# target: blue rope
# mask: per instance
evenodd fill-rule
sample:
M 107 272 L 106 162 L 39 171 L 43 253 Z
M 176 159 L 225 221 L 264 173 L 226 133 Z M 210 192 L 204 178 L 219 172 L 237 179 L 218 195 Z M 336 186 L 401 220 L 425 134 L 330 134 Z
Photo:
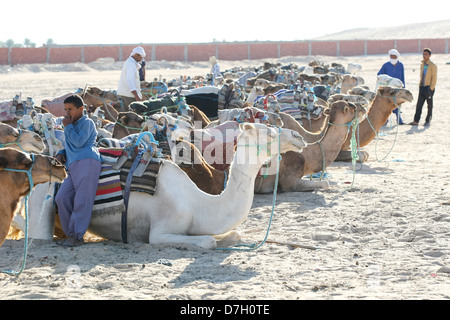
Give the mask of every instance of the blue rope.
M 29 180 L 30 186 L 30 190 L 25 197 L 25 236 L 24 251 L 22 261 L 20 265 L 19 270 L 13 271 L 15 270 L 0 270 L 0 272 L 10 275 L 19 276 L 23 271 L 25 267 L 27 254 L 28 250 L 28 200 L 33 188 L 34 188 L 34 184 L 31 171 L 34 166 L 35 160 L 33 153 L 31 155 L 33 162 L 31 167 L 27 170 L 4 168 L 5 171 L 18 172 L 22 172 L 27 174 Z
M 17 140 L 13 142 L 5 143 L 0 143 L 0 148 L 8 147 L 10 145 L 16 145 L 22 150 L 20 151 L 26 152 L 22 147 L 20 143 L 20 139 L 22 134 L 22 129 L 18 129 L 19 133 L 19 136 Z
M 281 128 L 279 128 L 278 145 L 278 149 L 277 166 L 277 170 L 274 189 L 272 205 L 271 214 L 266 234 L 262 242 L 258 244 L 239 244 L 229 248 L 216 248 L 216 250 L 242 251 L 251 251 L 259 249 L 267 240 L 272 222 L 273 218 L 277 192 L 279 176 L 279 169 L 280 163 L 282 158 L 281 153 L 280 138 Z M 258 147 L 258 154 L 260 149 Z M 240 248 L 245 247 L 247 248 Z

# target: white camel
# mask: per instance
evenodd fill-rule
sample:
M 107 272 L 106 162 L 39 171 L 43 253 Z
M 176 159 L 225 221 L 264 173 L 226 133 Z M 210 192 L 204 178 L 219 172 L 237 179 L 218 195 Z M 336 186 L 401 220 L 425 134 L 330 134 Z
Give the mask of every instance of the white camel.
M 151 244 L 188 244 L 210 249 L 216 247 L 216 240 L 225 234 L 236 236 L 233 230 L 237 227 L 247 218 L 253 202 L 255 178 L 262 164 L 271 158 L 288 151 L 301 151 L 306 145 L 303 139 L 297 132 L 286 129 L 271 128 L 261 124 L 241 124 L 242 132 L 238 139 L 237 147 L 231 167 L 227 187 L 220 195 L 210 195 L 200 190 L 182 170 L 173 162 L 163 160 L 160 170 L 155 194 L 151 195 L 143 192 L 131 192 L 129 200 L 128 212 L 127 233 L 128 242 L 147 242 Z M 109 240 L 121 241 L 121 214 L 93 215 L 88 231 Z M 265 152 L 269 146 L 271 152 Z

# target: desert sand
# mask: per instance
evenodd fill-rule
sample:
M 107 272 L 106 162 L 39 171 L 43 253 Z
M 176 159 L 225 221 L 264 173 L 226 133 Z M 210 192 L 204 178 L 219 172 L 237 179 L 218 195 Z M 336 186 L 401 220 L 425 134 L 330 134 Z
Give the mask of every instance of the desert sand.
M 327 170 L 331 188 L 326 191 L 295 193 L 278 193 L 271 222 L 273 194 L 256 195 L 248 218 L 239 228 L 243 243 L 262 244 L 257 250 L 206 250 L 186 246 L 182 247 L 145 244 L 125 244 L 106 240 L 88 243 L 77 248 L 61 248 L 53 242 L 32 241 L 29 247 L 25 270 L 19 277 L 0 274 L 0 299 L 142 300 L 355 300 L 378 299 L 387 300 L 450 299 L 450 119 L 447 114 L 450 93 L 450 55 L 434 54 L 431 59 L 438 64 L 438 81 L 434 98 L 434 115 L 430 128 L 423 127 L 424 114 L 418 127 L 406 125 L 392 128 L 364 148 L 371 155 L 365 164 L 357 164 L 354 171 L 351 162 L 335 162 Z M 96 66 L 79 64 L 50 66 L 38 65 L 3 67 L 0 71 L 0 101 L 8 100 L 21 91 L 24 97 L 31 96 L 38 104 L 44 97 L 55 97 L 84 86 L 88 83 L 104 89 L 115 89 L 120 73 L 118 63 L 105 61 Z M 222 71 L 237 66 L 259 66 L 265 61 L 305 65 L 313 59 L 326 63 L 339 62 L 345 66 L 349 63 L 359 63 L 363 68 L 358 73 L 370 88 L 375 88 L 376 73 L 388 57 L 381 55 L 348 57 L 291 57 L 253 61 L 220 61 Z M 147 79 L 162 76 L 169 79 L 185 75 L 203 75 L 209 71 L 208 63 L 182 63 L 156 62 L 148 64 Z M 412 122 L 417 98 L 421 54 L 401 55 L 406 71 L 406 88 L 412 92 L 415 101 L 401 105 L 402 117 L 407 123 Z M 21 261 L 24 239 L 7 241 L 0 249 L 0 269 L 15 269 Z M 219 243 L 219 247 L 231 248 L 230 243 Z

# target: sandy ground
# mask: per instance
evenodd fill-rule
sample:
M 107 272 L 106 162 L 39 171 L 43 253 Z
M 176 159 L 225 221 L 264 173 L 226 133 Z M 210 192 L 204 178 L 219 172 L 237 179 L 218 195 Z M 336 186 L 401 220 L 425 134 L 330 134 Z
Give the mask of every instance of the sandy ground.
M 129 245 L 111 241 L 93 242 L 73 249 L 61 248 L 52 242 L 34 241 L 30 245 L 25 270 L 18 278 L 0 273 L 0 299 L 149 299 L 254 300 L 357 299 L 450 299 L 450 182 L 449 139 L 450 133 L 447 101 L 450 95 L 450 55 L 436 55 L 431 58 L 438 64 L 439 76 L 435 97 L 434 117 L 430 128 L 423 127 L 424 117 L 418 127 L 400 126 L 396 135 L 396 129 L 365 147 L 370 154 L 369 162 L 357 164 L 355 173 L 351 163 L 335 162 L 327 170 L 331 187 L 329 191 L 278 194 L 268 237 L 272 241 L 309 246 L 314 249 L 265 242 L 255 251 L 217 250 L 204 250 L 191 247 L 157 246 L 146 244 Z M 100 71 L 81 65 L 76 65 L 81 71 L 63 71 L 69 66 L 53 66 L 54 71 L 47 71 L 45 66 L 16 66 L 8 71 L 6 66 L 0 73 L 0 101 L 9 100 L 20 91 L 38 102 L 43 98 L 61 95 L 90 83 L 104 89 L 115 89 L 119 76 L 118 67 Z M 272 195 L 256 195 L 248 218 L 239 228 L 244 243 L 262 243 L 268 230 L 272 209 Z M 363 57 L 291 57 L 279 59 L 282 63 L 295 62 L 301 66 L 314 58 L 324 62 L 359 63 L 364 68 L 359 73 L 371 88 L 375 87 L 376 74 L 387 56 Z M 162 75 L 168 79 L 184 75 L 195 75 L 208 73 L 207 64 L 155 63 L 147 72 L 148 78 Z M 19 264 L 23 251 L 24 241 L 7 240 L 0 250 L 0 269 L 14 269 Z M 421 55 L 405 55 L 400 58 L 405 65 L 407 87 L 417 99 Z M 261 65 L 263 61 L 221 61 L 222 70 L 235 66 Z M 412 122 L 416 101 L 402 105 L 403 120 Z

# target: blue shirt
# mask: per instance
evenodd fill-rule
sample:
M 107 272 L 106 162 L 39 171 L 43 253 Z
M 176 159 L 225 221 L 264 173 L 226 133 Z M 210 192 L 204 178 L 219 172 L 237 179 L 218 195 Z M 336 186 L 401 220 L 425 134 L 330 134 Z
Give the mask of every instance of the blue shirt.
M 66 166 L 68 169 L 73 162 L 84 159 L 94 159 L 100 161 L 100 154 L 96 147 L 97 132 L 95 124 L 92 120 L 84 115 L 73 124 L 69 124 L 64 127 L 65 149 L 59 151 L 58 154 L 64 154 L 66 158 Z
M 385 74 L 394 78 L 401 80 L 405 87 L 404 67 L 404 65 L 400 62 L 396 62 L 398 63 L 394 66 L 391 62 L 386 62 L 381 68 L 377 74 L 377 75 L 384 74 Z

